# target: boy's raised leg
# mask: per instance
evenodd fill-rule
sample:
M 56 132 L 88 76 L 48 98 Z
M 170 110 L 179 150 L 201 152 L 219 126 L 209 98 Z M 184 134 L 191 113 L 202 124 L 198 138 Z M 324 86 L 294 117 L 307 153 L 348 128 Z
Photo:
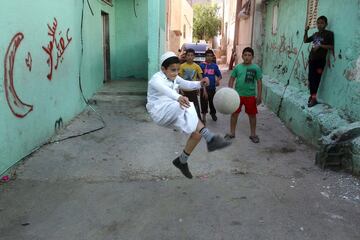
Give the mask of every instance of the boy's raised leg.
M 203 123 L 199 119 L 196 131 L 191 134 L 185 146 L 183 153 L 177 158 L 173 160 L 173 164 L 188 178 L 192 178 L 192 175 L 188 167 L 187 161 L 192 152 L 198 144 L 200 142 L 201 138 L 205 139 L 207 143 L 207 147 L 209 152 L 224 148 L 230 145 L 232 143 L 225 140 L 221 137 L 212 133 L 209 129 L 205 127 Z
M 201 135 L 198 130 L 199 128 L 204 127 L 204 126 L 200 120 L 199 119 L 196 131 L 191 134 L 187 141 L 183 152 L 179 157 L 174 160 L 173 161 L 174 166 L 178 168 L 182 173 L 184 176 L 191 179 L 192 175 L 188 167 L 187 161 L 193 151 L 200 141 L 202 136 Z
M 220 136 L 213 133 L 201 123 L 202 124 L 198 124 L 198 128 L 196 129 L 206 141 L 207 143 L 207 148 L 209 152 L 210 152 L 224 148 L 230 145 L 231 145 L 231 143 Z

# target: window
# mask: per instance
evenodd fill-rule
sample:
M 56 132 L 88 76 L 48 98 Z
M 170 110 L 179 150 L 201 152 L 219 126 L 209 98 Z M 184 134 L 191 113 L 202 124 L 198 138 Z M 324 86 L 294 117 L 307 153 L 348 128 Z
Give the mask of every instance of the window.
M 316 22 L 318 15 L 318 0 L 308 0 L 307 13 L 307 18 L 306 22 L 309 27 L 312 28 L 316 27 Z
M 273 8 L 273 12 L 272 25 L 272 34 L 276 35 L 275 34 L 277 33 L 278 27 L 278 10 L 279 6 L 277 5 L 276 4 Z
M 186 26 L 184 23 L 183 28 L 183 37 L 185 40 L 186 36 Z

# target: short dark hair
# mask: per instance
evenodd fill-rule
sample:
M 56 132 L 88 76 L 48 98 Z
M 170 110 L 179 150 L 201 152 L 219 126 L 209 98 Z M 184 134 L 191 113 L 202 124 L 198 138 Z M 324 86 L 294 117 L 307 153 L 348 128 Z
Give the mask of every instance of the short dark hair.
M 174 56 L 169 58 L 167 58 L 162 64 L 162 68 L 163 66 L 166 70 L 170 65 L 180 63 L 180 61 L 178 57 Z
M 214 56 L 215 55 L 213 51 L 211 49 L 207 49 L 205 52 L 205 55 L 210 54 L 212 54 Z
M 326 25 L 328 22 L 328 21 L 327 17 L 322 15 L 323 16 L 318 17 L 317 20 L 323 20 L 325 23 Z
M 188 53 L 192 53 L 195 54 L 195 50 L 191 48 L 187 49 L 186 50 L 186 56 Z
M 245 54 L 243 53 L 248 52 L 252 54 L 253 57 L 254 55 L 254 51 L 251 47 L 247 47 L 243 49 L 242 54 Z

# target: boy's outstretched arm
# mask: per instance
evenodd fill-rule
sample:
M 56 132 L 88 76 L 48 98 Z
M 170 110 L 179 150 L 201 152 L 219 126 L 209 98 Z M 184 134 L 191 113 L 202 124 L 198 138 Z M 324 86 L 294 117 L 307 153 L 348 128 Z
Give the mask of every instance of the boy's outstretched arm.
M 198 76 L 197 75 L 199 82 L 202 78 L 203 80 L 203 76 L 202 73 L 198 72 L 197 74 Z
M 306 26 L 305 29 L 303 40 L 304 44 L 305 43 L 311 42 L 309 40 L 308 34 L 309 26 Z
M 199 81 L 192 81 L 186 80 L 178 76 L 176 79 L 176 80 L 179 85 L 180 89 L 190 89 L 195 90 L 199 89 L 203 86 L 207 86 L 209 85 L 209 81 L 207 77 L 202 79 Z
M 174 90 L 168 87 L 164 86 L 160 80 L 155 78 L 156 79 L 152 79 L 149 81 L 149 85 L 153 87 L 157 91 L 166 96 L 167 96 L 172 99 L 177 100 L 178 100 L 179 96 L 182 96 L 179 94 Z
M 256 101 L 257 105 L 261 104 L 262 100 L 262 82 L 260 78 L 257 82 L 257 96 Z
M 233 88 L 235 79 L 235 77 L 230 77 L 228 84 L 228 87 Z
M 222 76 L 221 72 L 217 66 L 215 71 L 216 79 L 215 77 L 216 81 L 216 86 L 219 86 L 222 78 Z

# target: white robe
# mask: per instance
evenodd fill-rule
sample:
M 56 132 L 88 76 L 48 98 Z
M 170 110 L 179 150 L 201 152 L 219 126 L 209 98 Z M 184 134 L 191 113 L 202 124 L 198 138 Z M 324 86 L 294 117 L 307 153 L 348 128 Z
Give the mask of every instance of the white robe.
M 201 88 L 200 81 L 188 81 L 178 76 L 174 81 L 168 79 L 161 70 L 153 75 L 148 84 L 147 99 L 146 108 L 154 122 L 158 125 L 171 128 L 175 127 L 189 134 L 195 131 L 199 120 L 193 103 L 190 102 L 190 108 L 181 108 L 180 103 L 176 100 L 181 96 L 178 92 L 179 88 L 195 90 Z

